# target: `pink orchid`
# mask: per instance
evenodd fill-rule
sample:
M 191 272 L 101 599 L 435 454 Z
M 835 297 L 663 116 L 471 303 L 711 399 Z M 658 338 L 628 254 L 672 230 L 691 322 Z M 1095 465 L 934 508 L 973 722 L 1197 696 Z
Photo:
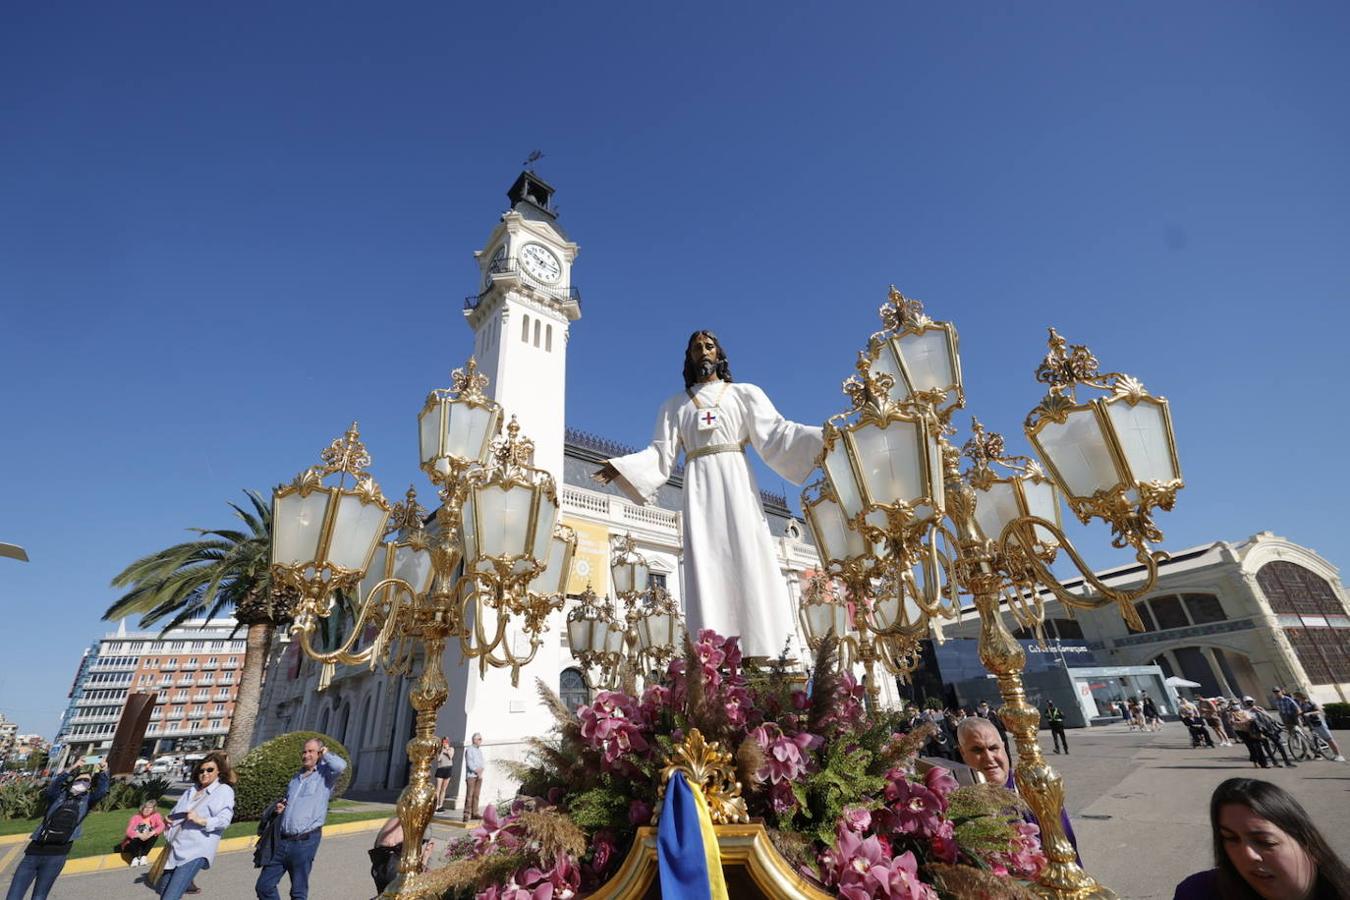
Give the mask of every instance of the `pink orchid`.
M 890 814 L 890 823 L 894 831 L 907 834 L 915 834 L 921 837 L 929 837 L 937 830 L 943 810 L 944 802 L 925 786 L 912 782 L 901 770 L 891 770 L 884 794 Z
M 945 813 L 948 806 L 947 798 L 950 793 L 958 788 L 959 784 L 949 769 L 935 765 L 924 773 L 925 786 L 937 796 L 941 802 L 942 809 Z
M 935 858 L 943 863 L 953 864 L 957 862 L 959 851 L 955 836 L 953 823 L 949 820 L 943 820 L 930 838 L 930 850 Z
M 846 807 L 841 817 L 840 822 L 851 831 L 861 834 L 867 831 L 872 822 L 872 815 L 867 808 L 859 806 Z

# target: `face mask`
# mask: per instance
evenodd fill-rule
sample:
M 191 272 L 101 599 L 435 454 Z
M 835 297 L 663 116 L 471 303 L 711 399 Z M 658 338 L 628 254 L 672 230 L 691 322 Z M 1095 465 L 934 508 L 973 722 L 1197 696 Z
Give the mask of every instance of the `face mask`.
M 87 791 L 89 787 L 88 783 L 84 781 L 79 781 L 70 786 L 70 791 L 75 794 L 81 794 Z

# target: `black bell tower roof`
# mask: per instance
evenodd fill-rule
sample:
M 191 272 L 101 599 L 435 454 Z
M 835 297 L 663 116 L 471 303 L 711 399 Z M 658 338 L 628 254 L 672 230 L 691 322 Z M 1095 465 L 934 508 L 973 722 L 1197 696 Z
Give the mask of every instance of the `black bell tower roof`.
M 553 222 L 558 215 L 551 205 L 551 198 L 554 192 L 554 188 L 541 179 L 532 171 L 527 169 L 521 173 L 507 192 L 512 209 L 523 214 L 528 218 L 538 218 L 540 214 L 548 221 Z

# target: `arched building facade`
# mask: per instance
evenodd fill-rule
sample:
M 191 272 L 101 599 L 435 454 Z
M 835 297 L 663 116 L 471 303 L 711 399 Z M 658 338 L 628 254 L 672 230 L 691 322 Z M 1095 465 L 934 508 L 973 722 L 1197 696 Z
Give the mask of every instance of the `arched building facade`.
M 1272 687 L 1304 690 L 1321 703 L 1350 701 L 1350 603 L 1336 567 L 1313 550 L 1267 531 L 1242 541 L 1214 543 L 1176 552 L 1161 565 L 1156 588 L 1135 604 L 1145 631 L 1130 632 L 1113 604 L 1097 610 L 1072 612 L 1077 634 L 1057 634 L 1065 643 L 1080 643 L 1102 663 L 1118 666 L 1158 666 L 1166 676 L 1197 682 L 1200 688 L 1180 688 L 1181 695 L 1253 697 L 1269 707 Z M 1143 579 L 1143 566 L 1133 565 L 1097 573 L 1110 586 L 1127 588 Z M 1071 617 L 1064 607 L 1046 595 L 1046 618 L 1058 622 Z

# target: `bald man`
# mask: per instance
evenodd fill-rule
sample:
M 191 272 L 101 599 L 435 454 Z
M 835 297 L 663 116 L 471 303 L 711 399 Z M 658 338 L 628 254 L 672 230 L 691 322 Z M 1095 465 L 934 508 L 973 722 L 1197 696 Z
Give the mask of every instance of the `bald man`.
M 989 720 L 977 716 L 964 719 L 957 727 L 957 741 L 962 760 L 967 765 L 980 772 L 988 783 L 1003 786 L 1015 792 L 1017 788 L 1003 741 L 997 729 Z M 1076 838 L 1066 811 L 1061 809 L 1061 823 L 1065 834 L 1077 853 L 1078 849 Z M 1022 816 L 1027 821 L 1040 827 L 1034 814 L 1029 811 Z

